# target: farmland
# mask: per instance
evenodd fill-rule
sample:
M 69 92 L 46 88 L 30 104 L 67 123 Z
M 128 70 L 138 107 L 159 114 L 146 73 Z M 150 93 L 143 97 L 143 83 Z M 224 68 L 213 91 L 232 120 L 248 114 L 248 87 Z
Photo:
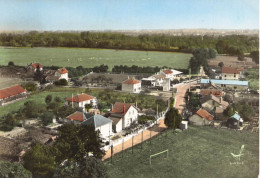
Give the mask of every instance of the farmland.
M 136 51 L 130 50 L 122 50 L 100 49 L 78 48 L 0 48 L 0 65 L 7 65 L 9 61 L 13 61 L 17 65 L 23 66 L 28 64 L 32 62 L 39 62 L 45 66 L 49 66 L 53 65 L 67 67 L 65 66 L 76 67 L 81 65 L 84 67 L 90 67 L 99 66 L 100 64 L 104 64 L 109 66 L 110 71 L 114 65 L 126 65 L 130 66 L 134 65 L 141 66 L 166 66 L 171 67 L 177 69 L 187 69 L 188 67 L 191 54 L 167 52 Z
M 167 131 L 160 135 L 152 138 L 152 144 L 148 141 L 144 142 L 142 150 L 139 144 L 134 147 L 134 155 L 131 149 L 125 151 L 122 159 L 122 153 L 119 153 L 113 157 L 113 162 L 112 165 L 109 159 L 105 161 L 105 163 L 108 169 L 109 177 L 192 177 L 197 178 L 202 177 L 257 177 L 258 173 L 258 158 L 259 154 L 258 149 L 258 133 L 244 132 L 240 132 L 232 130 L 223 130 L 206 127 L 200 127 L 190 126 L 188 130 L 175 134 L 171 131 Z M 152 165 L 149 164 L 149 155 L 168 149 L 169 149 L 169 155 L 167 160 L 165 153 L 152 159 Z M 231 153 L 238 154 L 243 143 L 245 145 L 244 154 L 238 163 L 232 156 Z

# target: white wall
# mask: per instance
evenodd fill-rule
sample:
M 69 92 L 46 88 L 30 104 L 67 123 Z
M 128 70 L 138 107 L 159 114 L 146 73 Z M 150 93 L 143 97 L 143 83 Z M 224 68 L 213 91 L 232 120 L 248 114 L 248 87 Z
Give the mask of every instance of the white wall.
M 128 110 L 124 117 L 123 128 L 123 129 L 130 126 L 132 122 L 133 123 L 134 121 L 138 121 L 138 112 L 132 105 Z
M 112 122 L 108 123 L 97 128 L 95 129 L 98 130 L 99 130 L 101 135 L 101 137 L 107 137 L 113 133 L 112 128 Z
M 122 83 L 122 91 L 125 91 L 133 93 L 139 93 L 141 90 L 141 83 L 135 84 L 128 84 Z
M 221 75 L 223 80 L 238 80 L 239 78 L 239 74 L 232 74 L 222 73 L 222 75 Z

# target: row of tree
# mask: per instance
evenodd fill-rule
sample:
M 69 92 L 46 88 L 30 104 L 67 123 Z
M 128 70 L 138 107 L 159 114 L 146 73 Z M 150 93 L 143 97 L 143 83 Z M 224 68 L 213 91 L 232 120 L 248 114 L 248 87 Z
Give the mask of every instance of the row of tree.
M 233 35 L 221 36 L 210 36 L 206 35 L 202 36 L 195 36 L 191 35 L 183 36 L 174 36 L 161 34 L 159 35 L 144 35 L 132 36 L 119 33 L 99 32 L 88 32 L 88 31 L 79 33 L 77 32 L 43 32 L 31 31 L 31 32 L 22 34 L 12 33 L 4 33 L 0 34 L 0 45 L 3 46 L 26 47 L 73 47 L 96 48 L 122 49 L 143 50 L 175 51 L 190 52 L 196 48 L 212 48 L 217 50 L 219 54 L 227 54 L 236 55 L 241 52 L 244 53 L 249 53 L 258 49 L 259 41 L 258 36 Z

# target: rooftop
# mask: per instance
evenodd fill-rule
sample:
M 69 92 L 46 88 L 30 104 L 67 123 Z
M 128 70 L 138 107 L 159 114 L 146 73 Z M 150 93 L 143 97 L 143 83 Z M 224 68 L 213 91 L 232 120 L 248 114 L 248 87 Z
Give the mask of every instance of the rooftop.
M 120 102 L 116 102 L 113 107 L 112 111 L 109 112 L 111 113 L 115 113 L 124 115 L 128 110 L 131 106 L 130 104 Z
M 2 89 L 0 91 L 0 99 L 4 99 L 7 98 L 23 93 L 27 92 L 26 91 L 24 88 L 19 85 L 16 85 L 8 88 Z
M 218 84 L 233 85 L 237 85 L 248 86 L 248 81 L 244 81 L 232 80 L 223 80 L 207 79 L 201 79 L 200 83 L 202 84 L 206 84 L 212 82 L 210 83 Z
M 203 109 L 199 109 L 196 113 L 197 114 L 203 118 L 208 119 L 206 120 L 212 121 L 213 120 L 213 116 L 207 112 L 207 111 Z
M 222 67 L 222 73 L 233 74 L 238 74 L 239 72 L 236 68 L 228 67 Z
M 132 79 L 129 79 L 123 82 L 123 83 L 128 84 L 135 84 L 142 83 L 134 78 L 130 78 Z
M 98 114 L 94 115 L 86 113 L 85 115 L 85 119 L 86 119 L 83 124 L 91 125 L 95 127 L 95 128 L 105 125 L 109 123 L 113 123 L 111 122 L 113 121 L 103 116 Z
M 58 69 L 58 71 L 60 74 L 64 74 L 68 73 L 68 72 L 66 68 L 62 68 Z
M 39 63 L 32 63 L 31 66 L 32 64 L 33 68 L 37 69 L 38 67 L 41 68 L 42 68 L 42 65 Z
M 201 95 L 211 95 L 211 94 L 215 96 L 222 96 L 222 91 L 221 90 L 209 89 L 201 89 L 200 92 Z
M 90 100 L 96 98 L 92 96 L 84 93 L 80 94 L 79 94 L 73 97 L 65 99 L 67 100 L 65 101 L 77 102 L 78 103 L 84 101 Z

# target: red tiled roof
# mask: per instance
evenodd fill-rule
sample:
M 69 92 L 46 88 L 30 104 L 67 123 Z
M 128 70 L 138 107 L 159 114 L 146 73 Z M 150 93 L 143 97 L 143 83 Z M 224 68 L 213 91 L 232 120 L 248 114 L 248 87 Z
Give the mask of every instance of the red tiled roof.
M 58 69 L 58 71 L 60 74 L 64 74 L 68 73 L 68 72 L 66 68 L 62 68 Z
M 207 112 L 207 111 L 203 109 L 199 109 L 196 113 L 197 114 L 203 118 L 204 118 L 210 121 L 213 120 L 213 116 Z
M 111 113 L 115 113 L 122 114 L 124 115 L 128 110 L 131 106 L 131 105 L 126 103 L 116 102 L 114 105 L 112 110 Z
M 42 65 L 39 63 L 32 63 L 31 65 L 36 69 L 39 67 L 40 68 L 42 68 Z
M 234 74 L 238 74 L 239 73 L 237 69 L 230 67 L 222 67 L 222 73 Z
M 222 96 L 222 91 L 218 90 L 206 89 L 201 89 L 200 94 L 203 95 L 211 95 L 211 94 L 215 96 Z
M 128 84 L 137 84 L 141 82 L 133 78 L 132 78 L 130 79 L 129 79 L 123 82 L 123 83 Z
M 72 120 L 83 122 L 84 121 L 83 114 L 84 113 L 80 112 L 76 111 L 76 112 L 72 114 L 65 118 Z
M 173 72 L 171 70 L 167 69 L 162 71 L 166 74 L 171 74 Z
M 7 98 L 23 93 L 27 92 L 26 91 L 24 88 L 19 85 L 14 85 L 16 86 L 13 86 L 9 88 L 7 88 L 0 90 L 0 99 L 4 99 Z
M 76 102 L 80 103 L 79 102 L 90 100 L 95 98 L 94 97 L 90 95 L 86 94 L 80 94 L 73 97 L 74 98 L 70 97 L 72 98 L 67 98 L 66 101 Z

